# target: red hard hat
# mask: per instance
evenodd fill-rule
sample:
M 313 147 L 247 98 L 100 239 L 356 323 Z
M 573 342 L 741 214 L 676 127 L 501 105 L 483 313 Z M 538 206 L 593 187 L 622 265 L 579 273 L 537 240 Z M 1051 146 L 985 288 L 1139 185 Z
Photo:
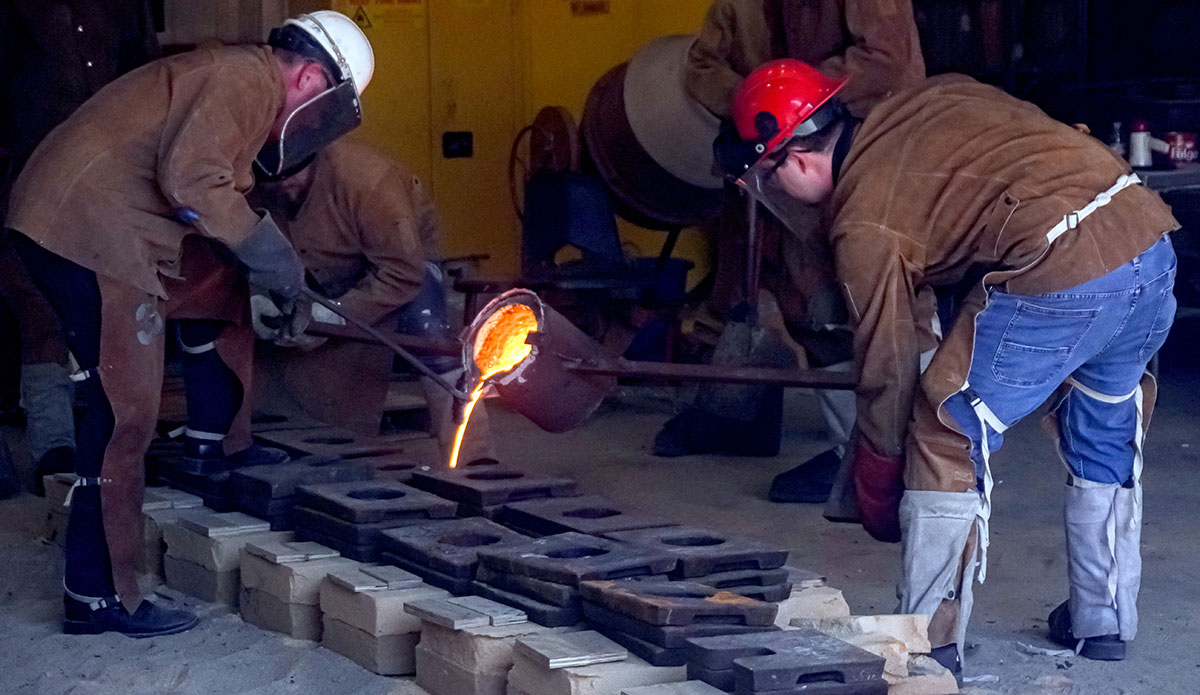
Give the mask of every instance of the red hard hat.
M 743 141 L 764 144 L 763 155 L 770 153 L 797 135 L 807 135 L 821 128 L 811 123 L 808 128 L 802 127 L 813 115 L 845 86 L 847 80 L 830 78 L 804 62 L 792 59 L 779 59 L 763 65 L 747 76 L 735 94 L 732 106 L 732 117 L 739 135 Z

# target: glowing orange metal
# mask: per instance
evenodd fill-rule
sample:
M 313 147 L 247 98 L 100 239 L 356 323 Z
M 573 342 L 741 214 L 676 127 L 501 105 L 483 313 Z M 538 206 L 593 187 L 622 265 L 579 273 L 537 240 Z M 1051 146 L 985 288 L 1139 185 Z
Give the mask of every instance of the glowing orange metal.
M 479 381 L 463 411 L 463 420 L 457 430 L 449 464 L 451 468 L 456 467 L 464 434 L 472 412 L 491 378 L 510 371 L 516 367 L 531 354 L 533 346 L 526 344 L 527 336 L 538 329 L 537 317 L 531 308 L 523 304 L 510 304 L 502 307 L 489 316 L 477 333 L 473 351 L 473 358 L 479 370 Z

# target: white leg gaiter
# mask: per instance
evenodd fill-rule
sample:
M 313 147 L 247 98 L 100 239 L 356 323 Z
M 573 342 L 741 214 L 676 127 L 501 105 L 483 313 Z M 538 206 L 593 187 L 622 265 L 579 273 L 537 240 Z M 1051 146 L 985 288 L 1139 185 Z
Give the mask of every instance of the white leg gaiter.
M 981 548 L 985 543 L 987 528 L 982 515 L 984 509 L 980 492 L 963 493 L 909 490 L 905 492 L 900 508 L 900 521 L 902 533 L 903 575 L 898 591 L 900 600 L 899 613 L 912 613 L 932 616 L 945 600 L 959 601 L 960 609 L 955 633 L 960 657 L 963 652 L 967 624 L 973 603 L 973 582 L 981 560 Z M 960 574 L 971 531 L 978 523 L 980 536 L 975 551 L 966 560 L 964 571 Z

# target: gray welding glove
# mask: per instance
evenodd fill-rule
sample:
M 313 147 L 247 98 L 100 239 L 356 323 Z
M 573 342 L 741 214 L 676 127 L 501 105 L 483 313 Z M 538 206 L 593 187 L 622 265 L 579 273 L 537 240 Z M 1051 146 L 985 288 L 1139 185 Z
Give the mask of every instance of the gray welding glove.
M 323 342 L 323 339 L 305 335 L 305 331 L 313 318 L 313 303 L 302 294 L 290 299 L 282 299 L 275 295 L 261 291 L 253 293 L 250 299 L 252 324 L 255 334 L 262 339 L 272 341 L 282 347 L 298 347 L 304 349 L 313 349 Z
M 252 231 L 242 242 L 231 248 L 235 255 L 247 268 L 250 283 L 279 296 L 282 300 L 291 300 L 298 296 L 304 285 L 304 267 L 296 251 L 266 211 L 260 210 L 261 218 Z

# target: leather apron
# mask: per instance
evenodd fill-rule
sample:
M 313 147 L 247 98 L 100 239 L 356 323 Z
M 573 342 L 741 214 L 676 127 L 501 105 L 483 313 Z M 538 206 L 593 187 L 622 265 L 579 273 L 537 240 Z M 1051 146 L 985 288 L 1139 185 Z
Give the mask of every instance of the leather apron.
M 97 274 L 101 298 L 101 321 L 99 377 L 113 412 L 114 429 L 102 461 L 101 509 L 116 591 L 131 614 L 143 600 L 137 582 L 137 560 L 143 546 L 144 455 L 154 435 L 162 389 L 165 346 L 165 318 L 216 319 L 227 323 L 216 340 L 217 353 L 242 383 L 244 395 L 250 393 L 253 353 L 253 333 L 250 327 L 247 283 L 229 251 L 218 243 L 194 234 L 184 238 L 178 267 L 163 280 L 170 299 L 165 300 L 116 279 Z M 245 396 L 225 444 L 226 452 L 237 452 L 250 444 L 250 399 Z

